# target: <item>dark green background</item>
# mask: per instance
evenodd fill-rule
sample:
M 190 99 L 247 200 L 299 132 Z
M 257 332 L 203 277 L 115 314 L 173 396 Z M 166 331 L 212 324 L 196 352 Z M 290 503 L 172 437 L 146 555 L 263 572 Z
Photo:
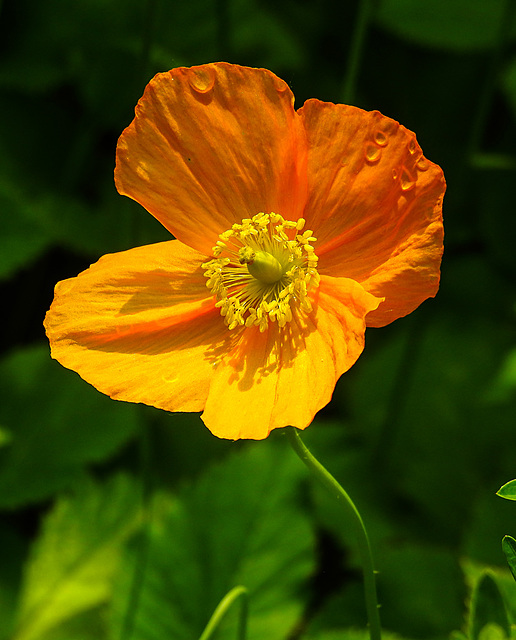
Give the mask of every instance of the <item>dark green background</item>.
M 57 280 L 73 276 L 104 254 L 168 238 L 167 232 L 138 205 L 116 194 L 112 177 L 116 139 L 131 120 L 134 107 L 151 75 L 174 67 L 222 60 L 271 69 L 290 84 L 299 107 L 309 96 L 340 103 L 344 98 L 351 44 L 361 3 L 349 1 L 269 0 L 5 0 L 0 7 L 0 280 L 3 324 L 0 371 L 0 640 L 182 639 L 198 637 L 213 608 L 227 590 L 242 580 L 252 588 L 250 638 L 356 638 L 342 629 L 365 625 L 357 559 L 347 526 L 328 497 L 311 485 L 280 432 L 259 444 L 222 442 L 210 435 L 197 415 L 174 415 L 108 400 L 50 359 L 42 325 Z M 410 316 L 380 330 L 367 330 L 365 352 L 354 368 L 339 381 L 333 400 L 305 433 L 307 443 L 356 499 L 370 530 L 380 574 L 379 587 L 385 628 L 410 638 L 443 638 L 463 624 L 469 584 L 484 565 L 505 568 L 500 537 L 516 532 L 516 506 L 495 496 L 499 486 L 516 476 L 516 13 L 514 0 L 385 0 L 371 3 L 352 104 L 381 111 L 415 132 L 426 156 L 443 167 L 448 186 L 444 209 L 446 239 L 440 293 Z M 77 568 L 91 560 L 91 594 L 73 588 Z M 40 621 L 57 607 L 54 595 L 62 587 L 69 598 L 49 624 Z M 40 604 L 27 613 L 23 599 Z

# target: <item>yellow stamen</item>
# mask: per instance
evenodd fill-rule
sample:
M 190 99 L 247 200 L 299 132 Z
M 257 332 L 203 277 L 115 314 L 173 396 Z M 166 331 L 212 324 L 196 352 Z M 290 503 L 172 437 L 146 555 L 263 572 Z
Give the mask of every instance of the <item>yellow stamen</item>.
M 203 265 L 208 287 L 218 299 L 216 304 L 230 330 L 240 326 L 258 326 L 261 331 L 266 331 L 269 321 L 277 321 L 280 327 L 291 321 L 293 309 L 298 309 L 308 313 L 312 310 L 310 291 L 318 286 L 317 257 L 311 244 L 316 241 L 309 229 L 300 234 L 306 222 L 301 218 L 296 222 L 284 220 L 279 214 L 260 213 L 249 219 L 243 219 L 241 224 L 234 224 L 231 229 L 222 233 L 213 249 L 214 258 Z

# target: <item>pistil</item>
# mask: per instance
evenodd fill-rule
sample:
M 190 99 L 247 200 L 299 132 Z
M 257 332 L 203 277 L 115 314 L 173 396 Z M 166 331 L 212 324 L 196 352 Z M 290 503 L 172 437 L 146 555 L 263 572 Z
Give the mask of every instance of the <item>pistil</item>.
M 318 286 L 317 257 L 311 243 L 316 241 L 310 229 L 301 233 L 305 222 L 302 218 L 295 222 L 284 220 L 280 215 L 260 213 L 249 219 L 244 219 L 241 224 L 234 224 L 231 229 L 221 234 L 213 250 L 215 257 L 203 265 L 208 287 L 217 298 L 216 304 L 230 330 L 240 326 L 259 326 L 260 331 L 265 331 L 270 321 L 277 321 L 281 328 L 293 318 L 293 310 L 298 309 L 305 312 L 311 312 L 310 291 Z
M 285 269 L 278 259 L 270 253 L 265 251 L 258 251 L 256 252 L 248 247 L 243 247 L 239 252 L 240 264 L 247 264 L 248 273 L 261 282 L 268 284 L 272 284 L 278 282 L 284 276 Z

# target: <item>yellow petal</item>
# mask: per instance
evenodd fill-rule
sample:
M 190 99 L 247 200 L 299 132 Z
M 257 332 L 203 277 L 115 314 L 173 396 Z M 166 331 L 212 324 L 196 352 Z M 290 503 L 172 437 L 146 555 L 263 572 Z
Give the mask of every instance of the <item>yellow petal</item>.
M 308 315 L 296 312 L 292 321 L 280 330 L 276 323 L 270 323 L 267 331 L 262 334 L 256 326 L 246 329 L 237 345 L 216 368 L 202 418 L 208 428 L 218 437 L 232 439 L 263 439 L 275 428 L 291 425 L 303 429 L 311 423 L 316 412 L 329 402 L 338 378 L 354 364 L 364 347 L 365 315 L 378 306 L 380 300 L 368 293 L 357 283 L 348 279 L 323 276 L 314 301 L 314 310 Z
M 136 118 L 122 134 L 118 143 L 115 179 L 119 192 L 139 202 L 182 242 L 209 255 L 221 232 L 260 212 L 277 212 L 290 220 L 300 217 L 306 195 L 306 159 L 304 133 L 293 107 L 294 98 L 286 83 L 269 71 L 221 63 L 178 69 L 157 75 L 149 84 L 136 109 Z
M 367 319 L 368 326 L 382 326 L 412 311 L 423 301 L 437 292 L 443 245 L 442 205 L 445 188 L 444 176 L 438 166 L 425 159 L 413 133 L 378 112 L 367 112 L 354 107 L 310 100 L 298 111 L 304 120 L 308 141 L 308 176 L 309 198 L 305 215 L 307 224 L 318 238 L 317 253 L 320 259 L 318 267 L 321 273 L 353 278 L 376 296 L 386 299 Z
M 171 411 L 199 411 L 203 408 L 214 366 L 223 354 L 230 350 L 232 339 L 206 286 L 200 265 L 204 256 L 175 240 L 105 256 L 77 277 L 60 282 L 56 287 L 55 298 L 45 319 L 45 325 L 53 357 L 66 367 L 78 372 L 80 376 L 99 390 L 115 399 L 148 404 Z

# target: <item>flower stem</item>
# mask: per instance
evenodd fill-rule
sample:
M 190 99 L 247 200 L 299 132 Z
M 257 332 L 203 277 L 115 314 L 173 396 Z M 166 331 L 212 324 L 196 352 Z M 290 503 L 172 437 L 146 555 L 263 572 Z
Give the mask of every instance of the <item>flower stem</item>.
M 372 0 L 360 0 L 356 19 L 351 40 L 350 50 L 346 72 L 342 96 L 342 101 L 346 104 L 351 104 L 355 99 L 356 84 L 364 47 L 368 25 L 372 14 Z
M 371 640 L 381 640 L 381 626 L 377 599 L 375 573 L 371 549 L 367 532 L 359 512 L 350 497 L 337 481 L 311 453 L 303 442 L 296 428 L 288 427 L 286 432 L 292 447 L 296 453 L 312 473 L 334 496 L 341 504 L 351 518 L 357 540 L 363 570 L 365 599 Z
M 246 587 L 242 586 L 236 586 L 225 595 L 216 608 L 199 639 L 200 640 L 209 640 L 212 636 L 224 616 L 238 597 L 242 598 L 240 617 L 238 631 L 237 640 L 245 640 L 246 634 L 248 607 L 248 593 Z
M 475 159 L 481 148 L 482 144 L 482 137 L 484 133 L 491 106 L 503 59 L 508 43 L 512 24 L 514 19 L 515 8 L 513 0 L 505 0 L 502 7 L 496 40 L 493 47 L 487 75 L 477 103 L 477 109 L 473 124 L 468 147 L 469 157 L 470 163 L 475 164 Z

